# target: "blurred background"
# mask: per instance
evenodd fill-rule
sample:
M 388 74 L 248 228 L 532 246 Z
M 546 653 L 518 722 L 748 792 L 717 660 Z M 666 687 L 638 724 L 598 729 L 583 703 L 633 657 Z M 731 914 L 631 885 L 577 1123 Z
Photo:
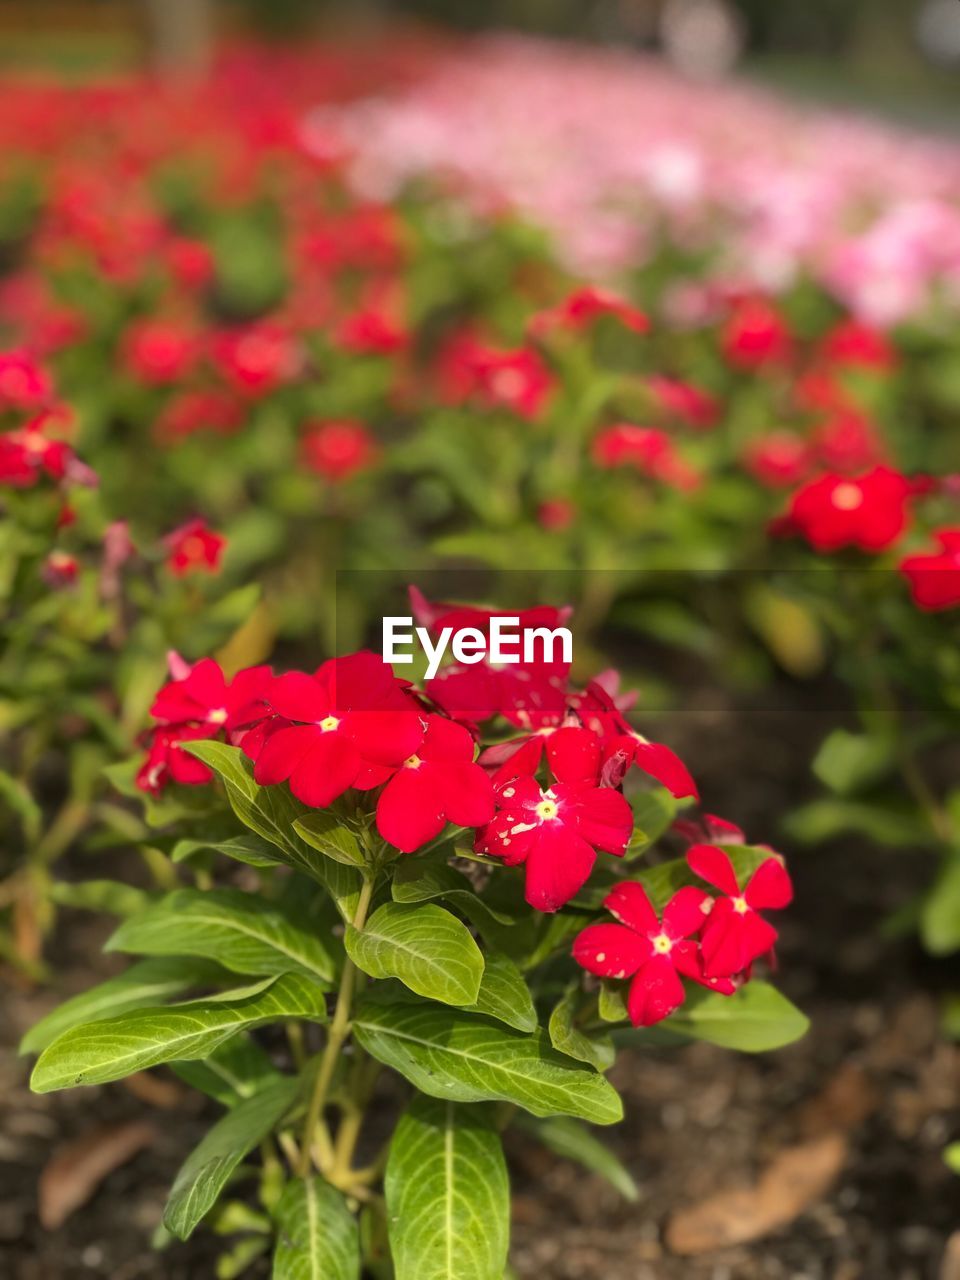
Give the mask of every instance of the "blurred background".
M 476 30 L 505 29 L 575 38 L 658 51 L 689 74 L 705 78 L 725 75 L 733 69 L 821 102 L 858 105 L 928 126 L 950 129 L 960 100 L 960 0 L 687 0 L 491 0 L 480 6 L 472 0 L 0 0 L 0 61 L 9 66 L 56 64 L 61 71 L 126 67 L 147 61 L 178 74 L 202 68 L 218 41 L 254 34 L 280 40 L 336 30 L 368 34 L 387 23 Z

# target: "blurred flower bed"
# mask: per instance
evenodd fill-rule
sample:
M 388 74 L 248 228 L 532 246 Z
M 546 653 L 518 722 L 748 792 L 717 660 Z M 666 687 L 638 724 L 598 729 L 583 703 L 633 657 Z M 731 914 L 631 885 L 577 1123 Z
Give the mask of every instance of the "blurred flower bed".
M 741 89 L 692 86 L 626 56 L 499 39 L 447 50 L 404 46 L 370 55 L 252 52 L 227 57 L 209 83 L 188 92 L 128 81 L 85 87 L 9 83 L 0 115 L 0 300 L 5 651 L 0 666 L 4 746 L 2 793 L 29 855 L 3 885 L 15 957 L 35 968 L 50 910 L 52 861 L 93 826 L 101 843 L 135 837 L 136 821 L 103 794 L 102 766 L 136 751 L 169 648 L 192 662 L 216 650 L 227 674 L 265 659 L 278 643 L 313 658 L 362 641 L 379 610 L 377 575 L 355 578 L 334 620 L 335 572 L 481 566 L 505 605 L 511 570 L 525 568 L 576 600 L 585 662 L 602 625 L 694 655 L 722 679 L 750 683 L 839 673 L 861 711 L 827 739 L 814 767 L 831 794 L 791 818 L 794 835 L 812 840 L 849 829 L 941 854 L 939 881 L 907 914 L 937 952 L 960 944 L 959 798 L 941 761 L 960 714 L 956 305 L 960 266 L 960 151 L 851 120 L 805 115 Z

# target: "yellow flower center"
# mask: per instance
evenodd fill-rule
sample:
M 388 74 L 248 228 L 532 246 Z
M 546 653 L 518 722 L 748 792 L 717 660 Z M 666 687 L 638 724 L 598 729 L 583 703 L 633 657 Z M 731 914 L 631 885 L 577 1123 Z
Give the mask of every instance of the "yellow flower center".
M 411 769 L 417 769 L 422 763 L 421 759 L 418 755 L 413 754 L 404 761 L 404 767 Z
M 208 714 L 208 721 L 213 724 L 224 724 L 228 717 L 228 713 L 226 709 L 222 707 L 210 711 Z
M 558 811 L 557 803 L 551 799 L 543 799 L 536 807 L 535 813 L 540 821 L 548 821 L 557 817 Z
M 336 730 L 340 723 L 339 719 L 331 715 L 329 715 L 319 722 L 319 726 L 323 732 L 330 732 Z
M 740 896 L 731 899 L 732 905 L 735 912 L 742 915 L 746 914 L 749 910 L 749 906 L 744 897 Z
M 660 934 L 653 936 L 651 940 L 654 952 L 661 955 L 666 955 L 672 950 L 673 942 L 666 934 L 661 932 Z
M 849 482 L 841 484 L 834 489 L 831 500 L 834 507 L 839 510 L 848 511 L 855 510 L 863 504 L 863 493 L 858 485 Z

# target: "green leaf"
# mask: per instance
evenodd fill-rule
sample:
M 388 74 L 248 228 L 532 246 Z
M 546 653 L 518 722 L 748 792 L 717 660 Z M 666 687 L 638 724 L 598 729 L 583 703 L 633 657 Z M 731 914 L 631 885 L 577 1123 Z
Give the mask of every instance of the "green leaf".
M 341 1193 L 318 1177 L 288 1183 L 274 1211 L 278 1232 L 271 1280 L 358 1280 L 360 1273 L 360 1254 L 358 1226 Z
M 295 831 L 308 845 L 336 861 L 353 866 L 363 866 L 367 860 L 356 836 L 335 815 L 325 811 L 318 810 L 309 813 L 293 822 Z
M 947 1146 L 943 1153 L 944 1160 L 950 1170 L 956 1174 L 960 1175 L 960 1142 L 956 1142 Z
M 237 836 L 226 840 L 180 839 L 174 844 L 171 854 L 171 859 L 175 864 L 186 861 L 201 851 L 213 851 L 222 853 L 235 860 L 257 868 L 267 868 L 284 864 L 284 860 L 277 856 L 277 850 L 254 834 Z
M 858 834 L 885 846 L 926 846 L 933 842 L 932 832 L 924 820 L 913 810 L 896 801 L 860 801 L 830 797 L 824 797 L 793 810 L 784 821 L 784 829 L 790 837 L 804 843 L 815 844 L 844 835 Z
M 813 762 L 813 773 L 831 790 L 841 795 L 849 795 L 880 780 L 894 764 L 894 745 L 891 740 L 874 735 L 852 733 L 843 729 L 835 729 L 822 743 Z
M 499 1136 L 482 1110 L 417 1097 L 400 1120 L 391 1142 L 385 1181 L 389 1235 L 396 1280 L 503 1280 L 509 1242 L 510 1209 L 508 1176 Z
M 374 1058 L 404 1075 L 416 1087 L 430 1096 L 465 1102 L 500 1100 L 515 1103 L 537 1115 L 568 1114 L 600 1124 L 614 1123 L 622 1118 L 622 1103 L 605 1078 L 559 1054 L 551 1046 L 545 1031 L 523 1036 L 483 1017 L 432 1005 L 384 1005 L 367 998 L 356 1011 L 353 1024 L 357 1040 Z
M 344 922 L 350 924 L 355 917 L 363 884 L 363 877 L 359 870 L 329 859 L 322 859 L 316 877 L 328 892 Z
M 631 1204 L 639 1199 L 639 1191 L 631 1174 L 610 1150 L 596 1139 L 587 1127 L 572 1118 L 558 1116 L 538 1119 L 518 1113 L 513 1124 L 533 1134 L 546 1146 L 563 1158 L 573 1160 L 603 1177 Z
M 624 857 L 626 862 L 630 862 L 644 854 L 670 827 L 677 813 L 678 803 L 665 787 L 657 787 L 631 796 L 631 801 L 636 827 L 628 844 Z
M 396 978 L 417 994 L 448 1004 L 462 1005 L 476 1003 L 484 967 L 483 955 L 466 926 L 443 908 L 432 904 L 408 905 L 389 901 L 375 911 L 361 932 L 348 925 L 344 940 L 348 955 L 362 971 L 377 979 Z
M 548 1024 L 548 1032 L 554 1048 L 570 1057 L 589 1064 L 601 1072 L 608 1070 L 615 1062 L 616 1053 L 612 1040 L 605 1034 L 591 1036 L 576 1025 L 575 1018 L 579 987 L 573 986 L 568 990 L 552 1012 Z
M 84 909 L 124 917 L 139 911 L 150 901 L 150 895 L 141 889 L 119 882 L 104 879 L 74 883 L 55 880 L 50 889 L 50 898 L 59 905 Z
M 395 901 L 406 903 L 423 902 L 442 898 L 468 918 L 490 945 L 499 946 L 505 928 L 512 928 L 516 922 L 514 918 L 494 909 L 477 894 L 470 882 L 464 875 L 444 861 L 410 858 L 400 863 L 395 872 L 390 890 Z
M 226 1107 L 232 1108 L 241 1100 L 252 1096 L 267 1084 L 280 1078 L 280 1073 L 264 1050 L 252 1039 L 242 1033 L 233 1037 L 203 1060 L 173 1062 L 170 1067 L 177 1076 Z
M 334 978 L 335 964 L 313 931 L 269 904 L 239 890 L 204 890 L 183 889 L 167 895 L 118 927 L 107 943 L 105 949 L 145 955 L 198 955 L 215 961 L 235 973 L 263 976 L 291 972 L 303 972 L 328 983 Z
M 182 993 L 192 987 L 210 985 L 229 977 L 220 967 L 187 956 L 138 961 L 122 973 L 64 1002 L 32 1027 L 23 1038 L 19 1048 L 21 1053 L 37 1053 L 72 1027 L 147 1006 L 151 1006 Z
M 104 1083 L 165 1062 L 206 1058 L 235 1034 L 268 1023 L 300 1018 L 321 1022 L 326 1020 L 326 1002 L 323 990 L 311 980 L 299 974 L 289 974 L 237 991 L 230 991 L 218 996 L 161 1008 L 143 1008 L 68 1030 L 44 1050 L 33 1071 L 30 1087 L 39 1094 L 62 1088 Z
M 291 1077 L 274 1081 L 256 1094 L 240 1102 L 212 1127 L 180 1168 L 170 1193 L 163 1216 L 164 1226 L 179 1239 L 186 1239 L 214 1204 L 231 1175 L 247 1153 L 269 1134 L 297 1098 L 299 1081 Z
M 723 1047 L 752 1053 L 773 1050 L 794 1042 L 806 1033 L 810 1024 L 806 1016 L 775 988 L 764 982 L 750 981 L 730 997 L 698 987 L 690 987 L 683 1005 L 660 1025 L 650 1029 L 654 1033 L 663 1032 L 685 1038 L 703 1040 Z M 616 1041 L 643 1043 L 646 1034 L 642 1031 L 615 1032 Z
M 472 1010 L 495 1018 L 520 1031 L 531 1032 L 537 1028 L 537 1013 L 528 987 L 519 969 L 509 957 L 497 952 L 489 952 L 485 957 L 485 965 L 476 1002 L 467 1007 Z
M 921 914 L 921 933 L 924 946 L 935 955 L 946 955 L 960 948 L 960 852 L 951 852 L 944 859 L 936 881 L 924 901 Z

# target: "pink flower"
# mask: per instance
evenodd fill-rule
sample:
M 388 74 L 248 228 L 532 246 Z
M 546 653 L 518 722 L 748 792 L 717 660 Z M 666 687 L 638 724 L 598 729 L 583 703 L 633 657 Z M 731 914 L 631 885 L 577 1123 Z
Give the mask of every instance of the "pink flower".
M 531 319 L 528 329 L 532 337 L 541 338 L 556 329 L 582 330 L 602 316 L 613 316 L 629 329 L 637 333 L 645 333 L 650 329 L 649 319 L 645 314 L 626 300 L 610 291 L 594 286 L 582 286 L 574 291 L 556 307 L 536 313 Z
M 902 559 L 898 568 L 908 580 L 912 597 L 917 606 L 926 611 L 938 611 L 960 606 L 960 528 L 945 528 L 936 533 L 935 538 L 940 550 L 923 554 L 913 554 Z
M 0 353 L 0 409 L 29 410 L 39 408 L 46 404 L 53 396 L 53 384 L 49 375 L 29 352 L 21 349 L 14 349 Z
M 79 568 L 79 563 L 76 557 L 62 551 L 55 550 L 49 553 L 44 563 L 42 574 L 45 582 L 52 587 L 62 587 L 72 585 L 77 579 Z
M 659 917 L 640 883 L 628 881 L 616 885 L 603 904 L 619 923 L 600 923 L 589 926 L 578 935 L 573 946 L 573 958 L 589 972 L 611 979 L 631 978 L 627 1001 L 628 1016 L 634 1026 L 651 1026 L 672 1014 L 686 998 L 681 975 L 729 995 L 734 988 L 732 982 L 715 983 L 704 978 L 694 942 L 688 940 L 702 929 L 710 901 L 707 893 L 690 885 L 676 891 Z
M 685 381 L 655 375 L 647 378 L 647 386 L 653 396 L 657 406 L 664 413 L 690 427 L 705 429 L 715 425 L 720 415 L 720 404 L 712 395 Z
M 464 727 L 437 715 L 429 715 L 422 742 L 388 781 L 377 804 L 376 816 L 377 828 L 384 839 L 405 853 L 413 852 L 439 835 L 448 821 L 463 827 L 479 827 L 490 821 L 494 813 L 493 789 L 487 774 L 474 762 L 475 746 L 472 736 Z
M 708 844 L 697 844 L 687 850 L 687 863 L 693 872 L 726 895 L 716 899 L 704 926 L 701 947 L 705 974 L 709 977 L 725 977 L 744 973 L 757 958 L 771 950 L 777 938 L 777 931 L 758 913 L 762 909 L 780 909 L 790 904 L 793 894 L 790 878 L 780 859 L 773 855 L 760 864 L 745 887 L 741 889 L 730 858 L 720 847 Z
M 202 519 L 196 518 L 180 526 L 165 537 L 163 543 L 167 550 L 167 566 L 174 575 L 180 576 L 199 571 L 216 574 L 219 570 L 227 539 L 210 529 Z

